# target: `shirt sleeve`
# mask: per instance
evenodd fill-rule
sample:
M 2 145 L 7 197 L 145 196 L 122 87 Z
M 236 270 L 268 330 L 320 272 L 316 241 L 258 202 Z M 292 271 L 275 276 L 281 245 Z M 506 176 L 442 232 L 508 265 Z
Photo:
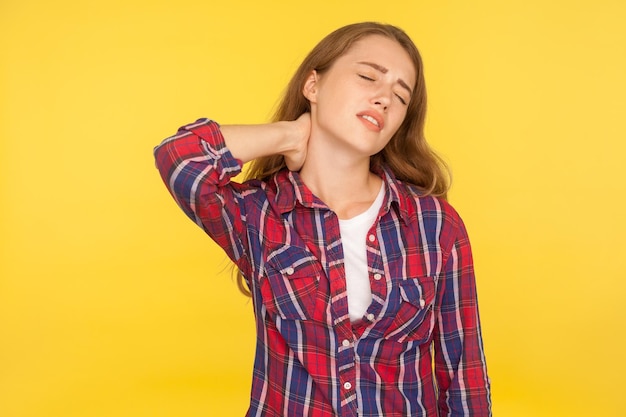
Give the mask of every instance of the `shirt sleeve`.
M 175 135 L 166 139 L 154 149 L 155 162 L 165 184 L 172 196 L 188 217 L 198 225 L 218 243 L 245 274 L 247 268 L 243 261 L 246 251 L 245 227 L 242 196 L 243 186 L 230 181 L 232 177 L 240 173 L 242 168 L 242 162 L 235 159 L 226 146 L 219 126 L 216 122 L 206 119 L 199 119 L 194 123 L 181 127 Z
M 441 305 L 438 311 L 437 324 L 434 331 L 435 355 L 435 372 L 439 389 L 439 415 L 455 417 L 484 417 L 491 416 L 490 381 L 488 377 L 481 332 L 474 272 L 471 249 L 466 230 L 460 218 L 457 217 L 458 223 L 451 233 L 454 237 L 452 246 L 444 266 L 444 271 L 440 279 L 440 285 L 444 285 Z

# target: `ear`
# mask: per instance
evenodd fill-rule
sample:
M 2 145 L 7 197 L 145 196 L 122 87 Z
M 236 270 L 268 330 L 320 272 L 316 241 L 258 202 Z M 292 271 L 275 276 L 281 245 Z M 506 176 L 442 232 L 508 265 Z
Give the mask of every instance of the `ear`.
M 316 103 L 317 94 L 318 88 L 318 84 L 319 78 L 317 72 L 313 69 L 305 81 L 302 91 L 303 95 L 312 103 Z

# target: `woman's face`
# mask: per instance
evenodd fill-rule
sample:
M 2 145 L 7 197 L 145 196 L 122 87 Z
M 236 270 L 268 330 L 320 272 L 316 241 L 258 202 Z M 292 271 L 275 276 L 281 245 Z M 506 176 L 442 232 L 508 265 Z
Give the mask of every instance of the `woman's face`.
M 321 74 L 313 72 L 304 86 L 304 93 L 311 103 L 312 132 L 336 146 L 342 147 L 363 156 L 370 156 L 380 151 L 390 140 L 404 120 L 416 81 L 416 70 L 409 55 L 399 43 L 389 38 L 378 35 L 370 35 L 354 43 L 347 53 L 336 60 L 329 70 Z

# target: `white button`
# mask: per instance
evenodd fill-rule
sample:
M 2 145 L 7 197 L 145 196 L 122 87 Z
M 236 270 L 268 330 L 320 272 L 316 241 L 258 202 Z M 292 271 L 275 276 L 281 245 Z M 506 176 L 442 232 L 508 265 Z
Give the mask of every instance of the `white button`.
M 425 305 L 425 301 L 422 297 L 419 302 L 421 307 L 423 308 Z
M 347 383 L 344 383 L 343 387 L 345 388 L 343 389 L 350 390 L 352 388 L 352 384 L 350 382 L 346 382 Z
M 288 275 L 292 275 L 294 272 L 294 268 L 292 267 L 288 267 L 287 269 L 286 267 L 285 273 Z
M 368 238 L 370 242 L 374 242 L 376 239 L 375 235 L 371 234 L 370 234 Z
M 373 321 L 375 317 L 374 314 L 371 313 L 366 316 L 366 317 L 369 321 Z
M 346 339 L 342 341 L 342 345 L 345 347 L 349 347 L 350 345 L 350 341 Z
M 382 278 L 382 275 L 378 273 L 374 274 L 374 279 L 378 281 L 379 280 Z

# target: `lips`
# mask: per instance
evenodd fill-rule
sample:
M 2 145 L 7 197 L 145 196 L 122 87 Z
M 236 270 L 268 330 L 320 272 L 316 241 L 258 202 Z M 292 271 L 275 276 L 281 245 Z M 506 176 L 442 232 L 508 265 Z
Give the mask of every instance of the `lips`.
M 375 111 L 365 111 L 357 114 L 357 118 L 358 116 L 370 130 L 381 131 L 384 127 L 384 120 L 380 114 Z

